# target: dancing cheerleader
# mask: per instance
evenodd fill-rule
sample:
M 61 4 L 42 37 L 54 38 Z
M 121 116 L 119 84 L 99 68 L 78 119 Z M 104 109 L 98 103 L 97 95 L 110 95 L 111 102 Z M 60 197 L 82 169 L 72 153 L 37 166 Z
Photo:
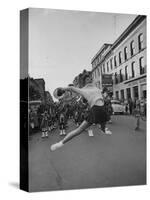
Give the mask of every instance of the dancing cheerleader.
M 90 126 L 94 123 L 95 124 L 100 124 L 101 126 L 102 131 L 105 132 L 110 131 L 107 129 L 105 129 L 105 127 L 107 120 L 107 115 L 104 104 L 104 97 L 108 96 L 107 95 L 107 90 L 104 90 L 102 91 L 95 86 L 96 85 L 92 83 L 92 80 L 88 75 L 85 79 L 85 83 L 86 83 L 85 87 L 81 88 L 77 88 L 73 86 L 70 86 L 66 88 L 63 88 L 62 94 L 64 90 L 65 91 L 69 91 L 68 90 L 76 93 L 79 95 L 83 96 L 87 101 L 90 107 L 90 110 L 87 117 L 86 118 L 81 124 L 79 127 L 74 130 L 70 132 L 59 142 L 51 146 L 51 151 L 53 151 L 61 147 L 75 137 L 79 135 Z

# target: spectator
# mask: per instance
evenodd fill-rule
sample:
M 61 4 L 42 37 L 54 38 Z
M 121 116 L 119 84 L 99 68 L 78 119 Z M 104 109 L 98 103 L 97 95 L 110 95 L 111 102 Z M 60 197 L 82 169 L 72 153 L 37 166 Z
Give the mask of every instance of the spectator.
M 133 112 L 133 102 L 131 97 L 129 100 L 129 110 L 130 116 Z

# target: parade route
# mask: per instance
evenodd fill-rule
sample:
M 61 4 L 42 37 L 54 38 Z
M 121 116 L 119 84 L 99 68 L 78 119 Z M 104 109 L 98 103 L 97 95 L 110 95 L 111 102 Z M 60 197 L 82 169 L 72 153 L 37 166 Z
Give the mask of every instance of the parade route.
M 50 145 L 59 141 L 64 136 L 59 136 L 59 130 L 57 129 L 50 133 L 49 134 L 49 138 L 42 139 L 40 132 L 32 134 L 29 138 L 29 190 L 32 191 L 59 190 L 70 189 L 74 189 L 118 186 L 137 185 L 146 184 L 146 122 L 141 121 L 141 128 L 138 132 L 134 130 L 136 122 L 132 116 L 120 115 L 116 115 L 112 117 L 113 123 L 107 125 L 112 132 L 112 135 L 106 135 L 101 132 L 97 126 L 91 126 L 95 137 L 89 137 L 87 131 L 85 131 L 79 136 L 75 138 L 60 149 L 53 152 L 50 151 Z M 69 121 L 67 132 L 75 128 L 74 122 Z

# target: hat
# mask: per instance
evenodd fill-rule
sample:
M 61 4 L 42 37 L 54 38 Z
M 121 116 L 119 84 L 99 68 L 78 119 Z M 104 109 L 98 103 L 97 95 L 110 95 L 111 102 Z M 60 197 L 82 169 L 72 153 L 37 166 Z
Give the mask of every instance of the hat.
M 62 99 L 65 93 L 65 90 L 64 89 L 59 87 L 60 88 L 56 88 L 53 93 L 53 94 L 56 99 Z

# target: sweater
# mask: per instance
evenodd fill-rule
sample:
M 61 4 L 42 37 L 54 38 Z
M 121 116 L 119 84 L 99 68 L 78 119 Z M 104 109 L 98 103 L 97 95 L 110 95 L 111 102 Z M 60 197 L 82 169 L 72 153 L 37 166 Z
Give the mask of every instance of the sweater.
M 102 107 L 104 104 L 103 96 L 102 94 L 102 90 L 98 89 L 94 84 L 87 84 L 86 86 L 82 88 L 77 88 L 72 86 L 68 87 L 73 91 L 81 95 L 87 100 L 90 107 L 93 107 L 99 99 L 101 102 Z

